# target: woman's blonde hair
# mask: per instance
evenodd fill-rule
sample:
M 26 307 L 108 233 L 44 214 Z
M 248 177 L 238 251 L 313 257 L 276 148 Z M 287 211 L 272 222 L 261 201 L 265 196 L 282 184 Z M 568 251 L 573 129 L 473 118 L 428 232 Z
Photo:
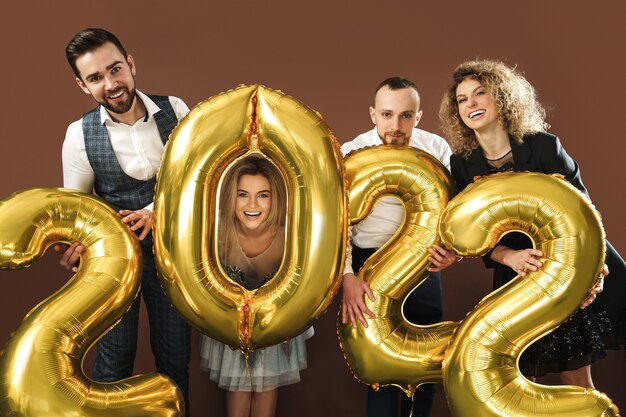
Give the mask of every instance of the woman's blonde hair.
M 244 175 L 261 175 L 267 179 L 270 185 L 272 203 L 267 217 L 261 225 L 262 230 L 272 229 L 284 225 L 286 214 L 286 192 L 285 181 L 276 167 L 267 159 L 259 155 L 249 155 L 238 161 L 227 171 L 222 184 L 220 193 L 218 235 L 218 251 L 222 265 L 230 265 L 233 261 L 230 254 L 238 253 L 234 249 L 238 248 L 238 222 L 235 211 L 239 179 Z
M 533 87 L 519 72 L 499 61 L 482 60 L 464 62 L 456 68 L 453 74 L 453 82 L 445 93 L 440 106 L 439 115 L 445 135 L 454 153 L 468 157 L 471 151 L 479 147 L 474 131 L 465 125 L 459 115 L 456 91 L 459 84 L 467 79 L 474 79 L 487 89 L 493 98 L 498 111 L 500 119 L 505 129 L 517 142 L 521 143 L 524 136 L 544 131 L 549 127 L 545 120 L 545 110 L 538 101 Z

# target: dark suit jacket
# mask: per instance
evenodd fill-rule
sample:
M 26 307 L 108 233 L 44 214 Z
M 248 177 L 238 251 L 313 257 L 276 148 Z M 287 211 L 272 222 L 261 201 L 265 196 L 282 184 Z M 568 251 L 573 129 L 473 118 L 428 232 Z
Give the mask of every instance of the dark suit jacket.
M 550 174 L 562 174 L 574 186 L 589 197 L 587 191 L 582 182 L 578 165 L 567 153 L 556 136 L 548 133 L 540 133 L 524 137 L 522 144 L 518 144 L 513 138 L 509 138 L 511 145 L 514 163 L 514 171 L 526 171 Z M 598 298 L 602 305 L 615 320 L 625 319 L 626 297 L 626 263 L 607 240 L 606 251 L 606 263 L 609 268 L 609 274 L 605 280 L 605 290 Z M 489 175 L 489 167 L 480 148 L 473 151 L 467 160 L 460 155 L 452 155 L 450 161 L 452 174 L 460 192 L 473 182 L 475 177 Z M 492 261 L 489 257 L 485 255 L 484 260 L 487 267 L 494 268 L 494 288 L 503 285 L 516 275 L 510 268 Z M 527 237 L 516 233 L 505 236 L 501 242 L 505 245 L 515 249 L 532 247 Z

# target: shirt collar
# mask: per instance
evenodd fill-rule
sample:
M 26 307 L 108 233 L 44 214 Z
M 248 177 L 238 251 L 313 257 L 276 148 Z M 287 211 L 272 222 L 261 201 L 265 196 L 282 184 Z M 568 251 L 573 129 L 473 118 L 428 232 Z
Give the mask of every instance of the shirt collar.
M 136 99 L 140 99 L 143 103 L 146 108 L 146 117 L 143 122 L 149 121 L 151 117 L 152 117 L 161 110 L 147 95 L 138 90 L 136 90 L 137 95 Z M 100 116 L 101 124 L 104 124 L 107 120 L 113 122 L 113 120 L 110 115 L 104 107 L 105 106 L 100 105 Z

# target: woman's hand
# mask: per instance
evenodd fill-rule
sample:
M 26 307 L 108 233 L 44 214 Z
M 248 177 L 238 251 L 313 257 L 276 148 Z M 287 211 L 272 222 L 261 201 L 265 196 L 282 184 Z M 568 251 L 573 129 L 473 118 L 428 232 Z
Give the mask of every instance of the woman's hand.
M 525 277 L 528 272 L 535 272 L 544 264 L 537 258 L 543 256 L 542 251 L 535 249 L 526 249 L 516 250 L 500 245 L 494 249 L 491 255 L 491 259 L 507 266 L 514 270 L 519 276 Z
M 60 261 L 60 265 L 67 269 L 71 269 L 73 273 L 78 271 L 77 263 L 84 248 L 79 242 L 74 242 L 70 245 L 59 243 L 54 246 L 54 250 L 61 254 Z
M 595 286 L 590 289 L 589 294 L 583 301 L 580 306 L 581 309 L 588 307 L 596 298 L 599 293 L 603 292 L 604 277 L 609 274 L 608 266 L 605 264 L 600 272 L 601 277 L 599 281 Z

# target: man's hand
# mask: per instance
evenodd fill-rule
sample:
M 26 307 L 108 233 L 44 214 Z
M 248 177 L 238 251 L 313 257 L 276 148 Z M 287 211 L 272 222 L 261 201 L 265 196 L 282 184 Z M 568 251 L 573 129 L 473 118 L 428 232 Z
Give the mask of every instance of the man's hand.
M 128 225 L 133 232 L 143 228 L 142 233 L 138 236 L 139 240 L 143 240 L 147 235 L 151 229 L 152 219 L 153 215 L 152 211 L 145 209 L 135 210 L 137 211 L 125 210 L 120 210 L 117 215 L 120 217 L 122 222 Z
M 54 250 L 61 253 L 60 264 L 67 269 L 71 269 L 74 273 L 78 271 L 77 263 L 84 247 L 78 242 L 75 242 L 70 245 L 64 244 L 57 244 L 54 246 Z
M 589 294 L 583 301 L 580 306 L 581 309 L 588 307 L 596 298 L 599 293 L 603 292 L 604 278 L 606 276 L 609 274 L 608 266 L 605 264 L 600 272 L 601 276 L 600 280 L 594 287 L 590 289 Z
M 349 318 L 353 328 L 357 328 L 357 320 L 361 322 L 364 327 L 368 328 L 367 320 L 365 316 L 367 314 L 371 319 L 375 317 L 374 313 L 366 306 L 364 297 L 365 293 L 371 301 L 375 300 L 374 294 L 367 283 L 352 273 L 348 273 L 343 275 L 342 289 L 343 293 L 342 302 L 342 321 L 345 325 Z
M 451 251 L 437 245 L 432 245 L 428 250 L 430 254 L 428 260 L 434 265 L 430 267 L 429 266 L 428 271 L 433 272 L 438 272 L 448 267 L 457 261 L 458 259 L 454 252 Z

